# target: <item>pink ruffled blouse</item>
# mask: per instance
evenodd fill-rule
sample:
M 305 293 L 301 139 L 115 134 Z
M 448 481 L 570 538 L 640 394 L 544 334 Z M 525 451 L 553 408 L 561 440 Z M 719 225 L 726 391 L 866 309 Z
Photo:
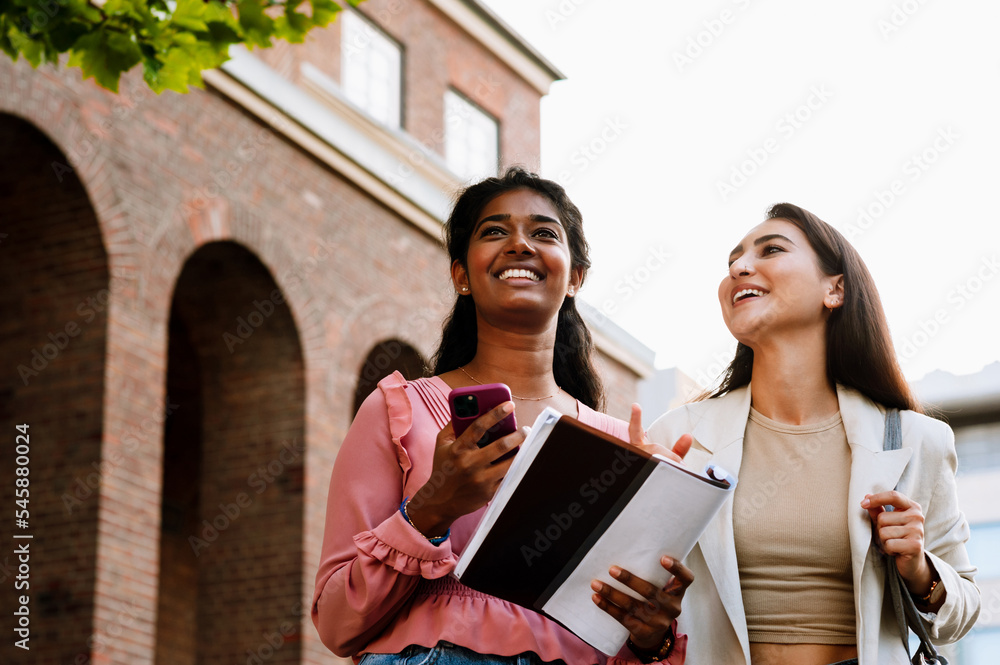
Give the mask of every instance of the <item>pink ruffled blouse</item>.
M 365 653 L 398 653 L 410 644 L 431 647 L 443 640 L 480 652 L 508 656 L 531 651 L 545 661 L 563 660 L 569 665 L 636 663 L 637 659 L 625 646 L 615 658 L 605 656 L 556 623 L 535 612 L 464 586 L 450 574 L 486 508 L 462 517 L 451 526 L 451 537 L 439 546 L 433 545 L 405 521 L 398 508 L 404 496 L 412 496 L 429 480 L 437 434 L 450 417 L 447 405 L 448 385 L 438 377 L 408 382 L 397 372 L 382 380 L 362 405 L 339 451 L 331 479 L 322 552 L 313 600 L 312 619 L 324 644 L 336 654 L 358 660 Z M 579 404 L 579 420 L 628 441 L 627 424 Z M 687 637 L 679 634 L 668 664 L 683 664 Z

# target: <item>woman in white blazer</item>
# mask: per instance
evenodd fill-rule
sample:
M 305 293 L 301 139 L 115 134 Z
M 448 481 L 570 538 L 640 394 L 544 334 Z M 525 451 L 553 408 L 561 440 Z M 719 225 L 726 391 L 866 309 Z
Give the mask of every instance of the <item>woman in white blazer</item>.
M 685 459 L 688 466 L 700 468 L 709 460 L 740 476 L 741 469 L 750 472 L 750 420 L 797 435 L 816 423 L 834 423 L 840 435 L 820 442 L 833 450 L 802 456 L 792 473 L 770 468 L 741 480 L 736 492 L 710 524 L 686 562 L 695 577 L 684 598 L 678 627 L 689 635 L 687 662 L 697 665 L 825 665 L 829 663 L 906 664 L 906 652 L 891 605 L 885 602 L 882 555 L 872 543 L 877 531 L 881 549 L 892 556 L 936 643 L 952 643 L 970 630 L 979 613 L 980 595 L 965 548 L 970 529 L 956 502 L 954 438 L 948 425 L 923 415 L 899 369 L 876 288 L 858 253 L 840 233 L 807 211 L 789 204 L 780 204 L 731 251 L 728 272 L 718 290 L 724 320 L 740 344 L 719 388 L 708 398 L 680 407 L 660 417 L 648 431 L 649 441 L 666 445 L 689 432 L 695 440 Z M 759 536 L 777 530 L 786 535 L 788 546 L 806 569 L 838 546 L 843 553 L 837 593 L 841 634 L 834 639 L 811 607 L 797 626 L 782 626 L 776 602 L 795 609 L 816 590 L 795 586 L 795 579 L 760 556 Z M 903 449 L 882 452 L 886 407 L 901 409 Z M 813 487 L 787 495 L 799 476 L 816 479 Z M 821 458 L 841 461 L 824 462 L 824 468 L 810 468 L 810 461 Z M 768 429 L 752 436 L 770 446 Z M 828 494 L 847 497 L 828 508 Z

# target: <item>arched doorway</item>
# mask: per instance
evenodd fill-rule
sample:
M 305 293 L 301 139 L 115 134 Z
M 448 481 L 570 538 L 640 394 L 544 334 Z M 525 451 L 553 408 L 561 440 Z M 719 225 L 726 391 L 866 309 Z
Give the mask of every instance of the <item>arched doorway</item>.
M 380 380 L 395 371 L 399 371 L 406 379 L 410 380 L 425 376 L 426 371 L 425 362 L 417 350 L 404 342 L 394 339 L 389 339 L 375 345 L 368 354 L 359 371 L 354 398 L 352 416 L 356 415 L 365 399 L 376 387 Z
M 26 626 L 29 652 L 13 645 L 22 638 L 8 629 L 0 650 L 1 662 L 75 662 L 78 655 L 90 656 L 93 632 L 99 487 L 116 468 L 102 457 L 107 311 L 113 285 L 109 279 L 108 260 L 96 214 L 86 191 L 59 148 L 28 121 L 0 113 L 0 285 L 0 367 L 0 423 L 6 459 L 0 466 L 0 504 L 23 516 L 11 515 L 0 523 L 0 537 L 7 545 L 0 557 L 0 612 L 10 624 Z M 26 607 L 20 604 L 21 595 L 29 599 Z M 16 552 L 27 553 L 27 563 Z
M 168 352 L 167 393 L 175 408 L 165 421 L 160 581 L 158 602 L 156 663 L 163 665 L 248 662 L 297 663 L 300 659 L 302 605 L 304 414 L 303 360 L 298 331 L 282 293 L 267 269 L 252 252 L 233 242 L 216 242 L 202 246 L 188 259 L 177 281 L 171 305 Z

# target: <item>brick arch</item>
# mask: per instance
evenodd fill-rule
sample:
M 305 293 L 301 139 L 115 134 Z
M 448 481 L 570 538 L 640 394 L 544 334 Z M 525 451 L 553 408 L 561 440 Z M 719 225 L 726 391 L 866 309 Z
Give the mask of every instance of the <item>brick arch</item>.
M 0 364 L 7 370 L 0 375 L 0 428 L 13 445 L 17 425 L 27 424 L 28 463 L 27 492 L 15 497 L 16 480 L 12 445 L 6 447 L 10 456 L 0 467 L 0 500 L 4 506 L 27 511 L 27 528 L 13 530 L 32 539 L 12 539 L 12 516 L 0 529 L 6 542 L 29 549 L 28 573 L 15 593 L 13 574 L 18 573 L 18 556 L 0 556 L 7 593 L 0 595 L 2 614 L 10 618 L 19 607 L 18 595 L 28 596 L 29 652 L 14 648 L 11 638 L 0 646 L 1 662 L 19 662 L 29 653 L 35 662 L 74 662 L 77 656 L 91 657 L 94 619 L 100 488 L 106 477 L 116 472 L 115 460 L 103 459 L 105 375 L 104 370 L 108 331 L 108 307 L 113 288 L 98 216 L 84 183 L 72 172 L 54 173 L 49 164 L 65 162 L 66 156 L 54 142 L 35 125 L 15 115 L 0 113 L 0 208 L 4 221 L 0 234 L 0 313 Z
M 414 347 L 397 339 L 388 339 L 375 344 L 368 353 L 358 372 L 351 416 L 355 416 L 364 400 L 376 387 L 379 380 L 398 370 L 406 379 L 410 380 L 425 376 L 427 372 L 426 361 Z
M 79 106 L 67 102 L 64 96 L 57 96 L 51 87 L 40 85 L 32 90 L 24 89 L 28 82 L 38 80 L 30 66 L 23 59 L 0 68 L 0 114 L 8 114 L 30 124 L 59 149 L 59 157 L 48 160 L 41 169 L 60 183 L 74 179 L 80 182 L 90 199 L 103 239 L 117 237 L 117 242 L 106 244 L 109 260 L 113 266 L 120 249 L 129 247 L 135 239 L 133 230 L 129 224 L 121 198 L 115 188 L 113 174 L 116 170 L 108 158 L 112 148 L 102 140 L 100 125 L 93 127 L 84 122 Z M 43 64 L 40 68 L 59 78 L 79 80 L 79 71 Z M 101 90 L 108 101 L 115 97 L 112 93 Z
M 332 368 L 327 377 L 327 393 L 338 403 L 350 405 L 366 361 L 372 351 L 371 340 L 393 340 L 413 349 L 415 353 L 425 360 L 432 356 L 441 335 L 441 325 L 447 310 L 444 302 L 415 303 L 396 296 L 375 292 L 358 302 L 345 314 L 339 314 L 336 319 L 328 322 L 326 330 L 326 344 L 333 354 Z
M 303 356 L 298 329 L 275 279 L 256 254 L 234 241 L 217 241 L 203 244 L 188 259 L 178 277 L 171 302 L 168 351 L 167 391 L 174 406 L 164 426 L 163 502 L 156 654 L 156 663 L 245 662 L 251 653 L 267 663 L 295 663 L 300 660 L 303 583 L 303 516 L 305 444 L 305 392 Z

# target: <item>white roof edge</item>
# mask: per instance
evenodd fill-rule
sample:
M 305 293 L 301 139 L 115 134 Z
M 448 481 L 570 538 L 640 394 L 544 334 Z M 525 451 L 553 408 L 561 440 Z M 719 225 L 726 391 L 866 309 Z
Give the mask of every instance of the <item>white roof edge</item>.
M 530 84 L 542 95 L 547 95 L 552 82 L 567 78 L 556 68 L 486 6 L 476 0 L 428 0 L 432 4 L 464 30 L 493 53 Z

